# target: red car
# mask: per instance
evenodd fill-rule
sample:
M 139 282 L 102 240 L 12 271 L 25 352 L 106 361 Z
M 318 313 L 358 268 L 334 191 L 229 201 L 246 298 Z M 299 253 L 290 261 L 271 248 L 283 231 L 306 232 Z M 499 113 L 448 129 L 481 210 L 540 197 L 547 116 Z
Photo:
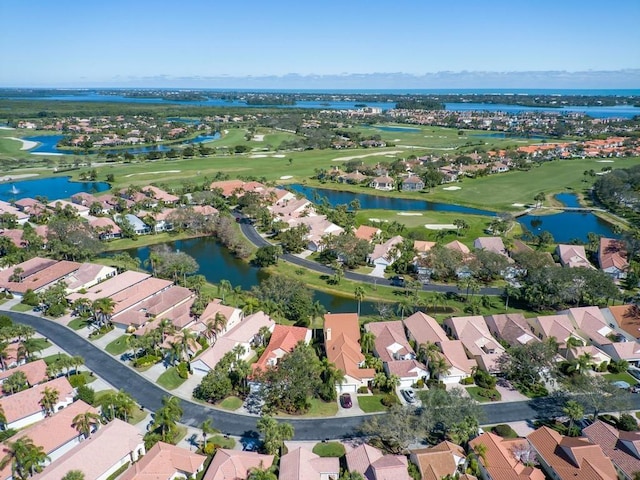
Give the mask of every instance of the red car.
M 352 406 L 352 401 L 351 397 L 349 393 L 344 393 L 340 395 L 340 402 L 342 407 L 345 408 L 351 408 Z

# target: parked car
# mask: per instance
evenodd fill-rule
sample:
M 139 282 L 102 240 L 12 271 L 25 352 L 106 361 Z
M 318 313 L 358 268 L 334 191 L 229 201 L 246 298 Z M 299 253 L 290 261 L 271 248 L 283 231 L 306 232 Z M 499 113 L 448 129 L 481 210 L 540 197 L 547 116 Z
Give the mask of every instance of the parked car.
M 405 286 L 405 278 L 402 276 L 394 276 L 390 278 L 390 281 L 392 286 L 403 287 Z
M 634 367 L 630 367 L 627 371 L 630 375 L 632 375 L 635 379 L 640 380 L 640 369 Z
M 351 408 L 352 406 L 352 402 L 351 395 L 348 393 L 344 393 L 340 395 L 340 403 L 343 408 Z
M 415 393 L 412 389 L 404 389 L 400 391 L 402 395 L 409 404 L 413 404 L 416 402 L 416 398 Z

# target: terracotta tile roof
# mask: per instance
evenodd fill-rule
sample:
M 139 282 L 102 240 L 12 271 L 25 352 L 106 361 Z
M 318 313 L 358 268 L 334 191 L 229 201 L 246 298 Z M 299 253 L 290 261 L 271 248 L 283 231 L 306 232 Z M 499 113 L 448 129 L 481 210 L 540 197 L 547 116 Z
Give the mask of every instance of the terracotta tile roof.
M 374 239 L 375 236 L 380 234 L 381 230 L 378 228 L 365 225 L 362 225 L 355 229 L 354 234 L 356 238 L 370 242 Z
M 218 449 L 202 480 L 246 480 L 251 469 L 258 468 L 267 469 L 272 466 L 274 459 L 274 455 L 265 455 L 252 452 L 236 450 Z
M 615 268 L 622 271 L 628 267 L 627 254 L 624 243 L 621 240 L 601 237 L 598 253 L 598 261 L 601 269 Z
M 581 267 L 589 268 L 593 269 L 594 267 L 589 261 L 586 254 L 584 246 L 580 245 L 571 245 L 559 244 L 557 247 L 558 255 L 563 266 L 567 266 L 572 268 Z
M 575 329 L 568 315 L 564 314 L 559 314 L 555 315 L 546 315 L 528 319 L 528 323 L 533 326 L 535 330 L 542 334 L 542 339 L 547 339 L 553 337 L 557 340 L 561 348 L 565 346 L 567 339 L 574 335 Z M 576 334 L 575 334 L 576 338 L 580 337 Z
M 60 403 L 66 401 L 70 403 L 74 397 L 75 391 L 68 381 L 66 377 L 60 377 L 45 383 L 39 384 L 28 389 L 6 397 L 0 398 L 0 404 L 4 411 L 7 424 L 11 423 L 42 411 L 43 409 L 39 402 L 46 387 L 58 391 Z
M 194 453 L 184 448 L 179 447 L 162 442 L 158 442 L 137 462 L 132 465 L 118 480 L 168 480 L 174 478 L 178 474 L 186 475 L 188 477 L 195 477 L 196 473 L 202 469 L 206 456 Z
M 214 319 L 217 313 L 220 313 L 228 322 L 236 310 L 234 307 L 223 305 L 219 299 L 215 299 L 208 303 L 204 311 L 200 316 L 199 321 L 206 324 L 208 320 Z
M 223 181 L 214 182 L 209 185 L 211 190 L 217 189 L 221 189 L 223 197 L 228 197 L 233 195 L 236 190 L 242 190 L 245 182 L 241 180 L 229 180 Z
M 477 363 L 475 359 L 469 359 L 466 354 L 463 344 L 460 340 L 446 340 L 439 344 L 443 357 L 448 364 L 466 374 L 470 375 L 475 367 L 477 367 Z
M 482 316 L 469 316 L 465 317 L 452 317 L 445 320 L 445 324 L 450 327 L 454 337 L 460 340 L 470 355 L 476 359 L 480 366 L 490 372 L 495 371 L 496 367 L 495 362 L 505 351 L 498 341 L 493 338 Z
M 478 249 L 482 249 L 506 256 L 506 249 L 503 242 L 501 237 L 478 237 L 474 242 L 474 248 Z
M 461 447 L 450 442 L 445 441 L 433 447 L 413 450 L 411 452 L 411 459 L 418 467 L 423 480 L 439 480 L 448 475 L 455 475 L 458 465 L 462 464 L 466 456 L 464 451 Z
M 26 246 L 26 242 L 23 238 L 23 230 L 19 229 L 5 229 L 0 231 L 0 237 L 4 237 L 9 238 L 14 245 L 19 248 L 23 248 Z
M 280 460 L 279 471 L 279 480 L 321 480 L 332 474 L 337 478 L 340 471 L 339 458 L 323 458 L 302 447 L 299 447 L 283 455 Z
M 486 323 L 491 333 L 502 339 L 512 346 L 523 345 L 532 342 L 536 342 L 540 340 L 531 333 L 529 325 L 523 315 L 518 313 L 511 313 L 509 314 L 503 314 L 493 315 L 485 317 Z
M 142 188 L 143 192 L 151 195 L 154 199 L 169 203 L 173 203 L 178 201 L 179 197 L 154 186 L 147 186 Z
M 339 369 L 347 375 L 360 380 L 373 377 L 376 372 L 372 369 L 362 369 L 358 367 L 364 360 L 364 355 L 362 354 L 359 342 L 360 338 L 360 331 L 358 317 L 356 313 L 344 313 L 342 314 L 325 314 L 324 319 L 324 326 L 325 348 L 327 357 Z
M 418 254 L 422 254 L 426 253 L 432 249 L 436 244 L 436 242 L 426 241 L 415 240 L 414 243 L 414 248 L 417 252 Z
M 375 335 L 375 350 L 379 358 L 386 362 L 403 359 L 402 357 L 411 356 L 415 357 L 415 353 L 409 344 L 405 334 L 403 323 L 400 321 L 391 321 L 387 322 L 372 322 L 365 324 L 366 329 Z
M 437 321 L 432 317 L 420 311 L 419 311 L 404 319 L 404 324 L 411 337 L 413 337 L 418 345 L 429 342 L 432 343 L 437 343 L 447 341 L 448 338 L 445 332 Z
M 44 360 L 40 359 L 24 364 L 8 370 L 0 371 L 0 382 L 17 372 L 22 372 L 25 374 L 28 384 L 33 386 L 48 379 L 46 372 L 47 366 Z
M 291 352 L 300 341 L 307 343 L 311 336 L 311 330 L 303 327 L 281 325 L 277 324 L 273 331 L 269 343 L 258 361 L 251 366 L 253 370 L 265 370 L 270 366 L 275 366 L 277 361 L 287 353 Z
M 622 432 L 606 423 L 599 420 L 583 429 L 583 435 L 589 439 L 592 443 L 599 445 L 602 449 L 604 454 L 609 457 L 616 466 L 626 474 L 629 478 L 633 477 L 634 473 L 640 471 L 640 437 L 640 432 Z
M 619 305 L 617 306 L 610 306 L 608 308 L 620 328 L 631 335 L 635 338 L 640 338 L 640 308 L 634 305 Z
M 391 260 L 395 260 L 395 258 L 391 259 L 391 252 L 396 245 L 400 244 L 404 241 L 403 237 L 398 235 L 391 238 L 382 244 L 376 245 L 375 246 L 373 251 L 369 257 L 372 262 L 378 259 L 382 259 L 383 258 L 388 261 Z
M 408 463 L 405 456 L 395 455 L 383 455 L 381 451 L 367 444 L 363 444 L 346 453 L 346 461 L 349 471 L 355 471 L 361 474 L 368 480 L 411 480 L 407 468 Z
M 116 268 L 98 264 L 88 263 L 82 263 L 79 268 L 68 277 L 65 281 L 67 285 L 67 291 L 73 291 L 84 287 L 89 284 L 97 282 L 99 278 L 105 279 L 108 276 L 115 276 L 117 272 Z
M 79 298 L 85 298 L 91 301 L 101 298 L 110 297 L 142 281 L 151 277 L 151 275 L 146 273 L 131 271 L 126 271 L 116 276 L 90 288 L 84 293 L 74 293 L 68 296 L 68 300 L 72 302 Z
M 85 480 L 96 480 L 103 477 L 111 468 L 132 452 L 136 452 L 144 447 L 142 436 L 137 427 L 124 422 L 118 419 L 114 419 L 100 429 L 88 439 L 84 441 L 46 467 L 43 472 L 32 477 L 33 480 L 41 480 L 60 479 L 71 470 L 81 470 L 85 476 Z
M 113 312 L 113 317 L 115 317 L 121 312 L 142 301 L 167 289 L 172 285 L 172 281 L 150 277 L 142 281 L 131 286 L 125 290 L 119 292 L 111 296 L 112 300 L 116 303 Z
M 477 445 L 482 444 L 486 446 L 486 462 L 480 457 L 480 461 L 488 472 L 491 477 L 497 480 L 545 480 L 544 474 L 541 469 L 528 467 L 517 459 L 513 453 L 513 448 L 524 447 L 528 447 L 527 440 L 522 438 L 514 439 L 504 439 L 490 432 L 486 432 L 468 442 L 472 448 Z
M 409 360 L 397 360 L 386 362 L 386 369 L 390 375 L 395 374 L 401 379 L 408 379 L 412 378 L 416 380 L 428 376 L 429 373 L 426 366 L 416 360 L 413 359 Z
M 611 460 L 605 456 L 600 446 L 592 444 L 586 439 L 564 437 L 548 427 L 542 427 L 527 435 L 529 441 L 547 465 L 551 467 L 561 480 L 611 480 L 617 478 L 617 474 Z
M 607 336 L 615 332 L 608 324 L 599 307 L 595 306 L 586 307 L 572 308 L 568 310 L 569 315 L 573 320 L 576 327 L 589 337 L 590 340 L 600 345 L 605 345 L 613 342 Z
M 445 245 L 445 247 L 451 250 L 457 251 L 463 254 L 464 255 L 468 255 L 471 253 L 469 248 L 464 244 L 458 241 L 459 240 L 455 240 Z
M 8 288 L 11 291 L 23 294 L 30 289 L 35 291 L 63 279 L 68 275 L 77 270 L 81 264 L 64 260 L 59 262 L 41 261 L 45 259 L 32 259 L 31 260 L 7 269 L 0 271 L 0 287 Z M 22 280 L 19 282 L 11 282 L 9 279 L 17 267 L 23 268 L 24 272 L 20 274 Z M 22 264 L 28 264 L 26 269 Z M 36 260 L 36 262 L 31 261 Z

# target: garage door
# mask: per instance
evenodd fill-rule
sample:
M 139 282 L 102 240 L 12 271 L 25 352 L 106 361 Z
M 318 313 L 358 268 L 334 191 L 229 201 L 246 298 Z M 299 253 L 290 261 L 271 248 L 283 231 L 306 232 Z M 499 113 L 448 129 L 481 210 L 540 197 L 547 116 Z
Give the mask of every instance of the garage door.
M 337 392 L 340 393 L 356 393 L 357 391 L 357 385 L 353 384 L 344 384 L 338 387 L 337 388 Z

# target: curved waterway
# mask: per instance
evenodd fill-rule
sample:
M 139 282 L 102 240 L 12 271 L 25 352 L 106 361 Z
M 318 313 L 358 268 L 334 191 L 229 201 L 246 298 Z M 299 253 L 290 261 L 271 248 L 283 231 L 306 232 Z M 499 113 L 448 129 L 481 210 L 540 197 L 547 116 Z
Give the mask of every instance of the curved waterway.
M 199 270 L 195 273 L 204 275 L 208 282 L 216 284 L 224 279 L 229 281 L 234 287 L 239 286 L 244 290 L 249 290 L 259 284 L 260 280 L 266 278 L 268 274 L 262 270 L 236 258 L 213 237 L 202 237 L 182 240 L 165 243 L 175 251 L 181 251 L 193 257 L 198 262 Z M 336 313 L 357 312 L 357 306 L 355 299 L 332 294 L 314 289 L 314 299 L 320 302 L 328 312 Z M 145 262 L 149 257 L 150 246 L 124 250 L 129 254 L 140 259 L 143 267 L 149 269 Z M 375 303 L 363 301 L 361 305 L 361 314 L 365 315 L 376 314 Z M 233 296 L 231 295 L 231 302 L 233 306 Z
M 97 193 L 109 190 L 110 186 L 107 182 L 81 182 L 71 181 L 70 177 L 66 176 L 62 177 L 52 177 L 37 179 L 13 181 L 9 180 L 0 184 L 0 200 L 8 202 L 25 198 L 34 198 L 38 196 L 46 197 L 50 201 L 54 200 L 67 199 L 79 192 Z

